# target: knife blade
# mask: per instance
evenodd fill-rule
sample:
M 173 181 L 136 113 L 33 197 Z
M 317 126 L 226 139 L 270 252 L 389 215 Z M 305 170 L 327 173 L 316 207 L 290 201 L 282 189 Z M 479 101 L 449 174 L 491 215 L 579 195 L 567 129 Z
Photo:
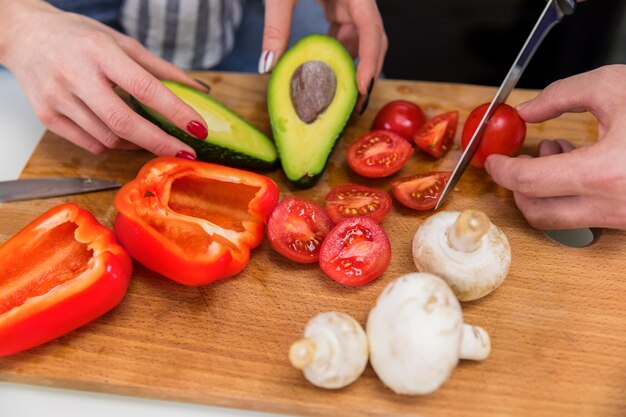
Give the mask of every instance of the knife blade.
M 440 198 L 435 206 L 435 210 L 439 208 L 451 190 L 457 183 L 467 168 L 478 148 L 486 126 L 500 104 L 504 103 L 517 83 L 535 52 L 549 31 L 565 16 L 573 13 L 576 6 L 576 0 L 549 0 L 538 20 L 502 83 L 477 127 L 472 137 L 456 165 L 449 180 L 446 184 Z
M 111 180 L 71 177 L 51 177 L 49 178 L 27 179 L 22 179 L 0 182 L 0 202 L 24 200 L 52 197 L 118 188 L 121 184 Z

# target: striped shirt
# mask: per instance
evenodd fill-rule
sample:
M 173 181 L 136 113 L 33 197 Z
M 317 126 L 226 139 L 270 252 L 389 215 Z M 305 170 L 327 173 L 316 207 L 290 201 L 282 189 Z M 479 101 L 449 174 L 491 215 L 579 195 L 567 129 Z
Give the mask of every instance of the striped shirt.
M 115 22 L 110 21 L 112 16 L 117 17 L 119 26 L 128 35 L 138 40 L 151 51 L 157 55 L 185 69 L 208 69 L 218 64 L 222 58 L 232 50 L 236 32 L 242 20 L 242 0 L 68 0 L 48 0 L 54 5 L 65 10 L 82 13 L 102 21 L 101 16 L 107 16 L 107 24 L 116 27 Z

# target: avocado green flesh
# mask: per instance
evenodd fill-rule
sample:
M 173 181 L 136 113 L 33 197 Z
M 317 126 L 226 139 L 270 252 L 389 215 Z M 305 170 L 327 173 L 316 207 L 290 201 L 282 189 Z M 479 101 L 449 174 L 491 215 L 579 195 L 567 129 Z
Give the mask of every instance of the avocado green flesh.
M 278 148 L 283 169 L 288 179 L 297 185 L 305 187 L 314 185 L 323 172 L 333 148 L 353 110 L 358 95 L 354 64 L 351 57 L 339 42 L 332 38 L 324 35 L 310 35 L 293 46 L 280 60 L 272 72 L 268 89 L 268 108 L 275 142 Z M 326 109 L 312 123 L 306 123 L 300 119 L 293 105 L 290 93 L 292 76 L 301 65 L 309 61 L 321 61 L 332 69 L 336 77 L 336 89 L 332 100 Z
M 196 151 L 198 159 L 232 166 L 267 169 L 274 167 L 277 163 L 278 155 L 273 142 L 266 136 L 213 98 L 208 95 L 181 84 L 163 80 L 164 85 L 200 114 L 208 127 L 208 138 L 200 140 L 181 130 L 156 111 L 135 100 L 132 101 L 134 109 L 168 133 L 189 145 Z

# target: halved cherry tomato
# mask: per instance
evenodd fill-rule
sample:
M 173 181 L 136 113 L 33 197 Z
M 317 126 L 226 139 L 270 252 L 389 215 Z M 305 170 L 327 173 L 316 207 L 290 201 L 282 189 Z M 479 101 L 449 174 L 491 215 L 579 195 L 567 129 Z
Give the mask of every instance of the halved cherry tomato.
M 441 114 L 427 121 L 417 133 L 412 138 L 419 149 L 437 158 L 444 156 L 452 146 L 458 123 L 458 111 L 454 111 Z
M 334 280 L 344 285 L 357 286 L 365 284 L 377 278 L 388 268 L 391 258 L 391 248 L 389 240 L 383 228 L 371 219 L 363 217 L 359 217 L 345 220 L 332 229 L 322 244 L 320 251 L 320 268 Z
M 394 174 L 402 168 L 414 152 L 412 147 L 407 141 L 397 134 L 390 131 L 378 130 L 366 133 L 351 144 L 348 149 L 347 156 L 348 165 L 358 174 L 370 178 L 381 178 Z
M 424 123 L 424 115 L 422 109 L 417 105 L 411 102 L 403 100 L 398 100 L 387 103 L 380 109 L 375 118 L 372 126 L 372 130 L 387 130 L 395 132 L 407 140 L 411 141 L 413 136 Z
M 496 110 L 484 130 L 483 136 L 476 153 L 471 162 L 476 167 L 482 168 L 487 157 L 492 154 L 501 154 L 509 156 L 515 156 L 523 144 L 526 134 L 526 125 L 514 108 L 505 104 L 501 104 Z M 462 147 L 465 149 L 488 108 L 489 103 L 485 103 L 473 110 L 468 117 L 464 125 L 462 136 Z
M 348 218 L 359 217 L 368 217 L 378 223 L 382 222 L 390 210 L 391 206 L 391 198 L 386 192 L 372 188 L 354 184 L 346 184 L 335 187 L 331 190 L 326 197 L 327 204 L 326 211 L 332 221 L 336 224 Z
M 428 172 L 392 181 L 392 190 L 393 194 L 400 203 L 407 207 L 417 210 L 429 210 L 435 207 L 445 186 L 451 175 L 451 172 Z
M 277 206 L 269 218 L 267 229 L 268 240 L 273 249 L 288 259 L 301 263 L 312 263 L 318 261 L 320 245 L 334 225 L 324 210 L 314 202 L 298 197 L 289 196 L 284 198 Z

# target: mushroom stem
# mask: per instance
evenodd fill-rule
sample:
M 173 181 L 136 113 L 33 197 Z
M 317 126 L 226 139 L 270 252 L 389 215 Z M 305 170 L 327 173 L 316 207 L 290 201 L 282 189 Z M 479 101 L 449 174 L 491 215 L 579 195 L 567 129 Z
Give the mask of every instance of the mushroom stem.
M 449 227 L 448 234 L 448 240 L 451 246 L 455 249 L 464 252 L 472 252 L 480 247 L 482 237 L 490 230 L 491 223 L 487 215 L 482 212 L 474 210 L 464 210 L 459 216 L 454 224 Z
M 314 360 L 317 347 L 314 341 L 310 339 L 304 338 L 293 343 L 290 348 L 289 353 L 289 359 L 291 363 L 295 368 L 300 370 L 311 364 Z
M 482 327 L 470 325 L 464 323 L 463 325 L 462 338 L 460 352 L 460 358 L 468 360 L 485 360 L 489 355 L 491 348 L 490 338 L 487 332 Z

